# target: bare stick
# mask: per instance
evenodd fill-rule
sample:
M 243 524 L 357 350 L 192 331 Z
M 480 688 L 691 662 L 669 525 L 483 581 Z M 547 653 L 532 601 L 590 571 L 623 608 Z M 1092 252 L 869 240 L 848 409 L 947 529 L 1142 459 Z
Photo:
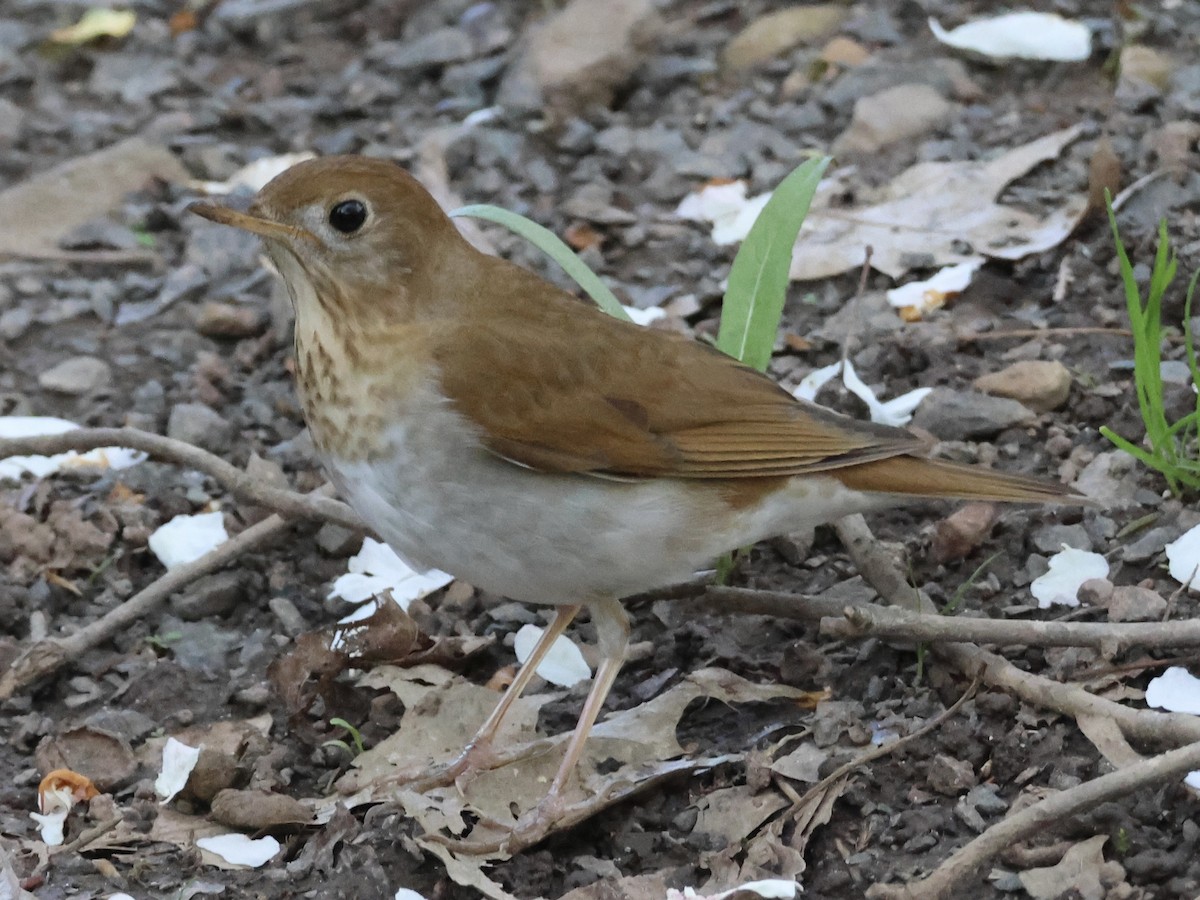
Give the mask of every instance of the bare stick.
M 195 561 L 175 567 L 147 587 L 96 621 L 65 638 L 43 640 L 27 648 L 0 678 L 0 701 L 10 698 L 18 690 L 39 678 L 55 671 L 67 662 L 126 628 L 164 602 L 170 596 L 194 580 L 220 568 L 243 554 L 260 547 L 284 532 L 293 524 L 278 515 L 272 515 L 220 545 Z
M 142 451 L 157 459 L 200 471 L 214 478 L 239 500 L 268 508 L 280 514 L 300 519 L 326 521 L 354 529 L 364 529 L 362 521 L 347 505 L 326 495 L 304 494 L 285 489 L 274 488 L 217 456 L 193 445 L 164 436 L 131 428 L 95 428 L 74 430 L 55 435 L 0 440 L 0 460 L 9 456 L 50 455 L 71 451 L 85 452 L 103 447 L 120 446 Z
M 928 877 L 905 885 L 876 885 L 867 890 L 867 897 L 873 900 L 932 900 L 965 896 L 965 884 L 994 859 L 1012 845 L 1053 828 L 1067 819 L 1107 801 L 1118 799 L 1142 788 L 1181 778 L 1189 771 L 1200 768 L 1200 742 L 1196 742 L 1110 773 L 1048 797 L 997 823 L 953 854 Z

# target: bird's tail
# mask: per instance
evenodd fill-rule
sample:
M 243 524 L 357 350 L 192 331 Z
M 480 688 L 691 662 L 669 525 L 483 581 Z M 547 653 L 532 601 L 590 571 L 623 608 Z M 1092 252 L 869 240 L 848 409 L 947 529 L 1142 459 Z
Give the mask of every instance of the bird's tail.
M 860 491 L 935 498 L 1007 502 L 1043 502 L 1069 504 L 1089 504 L 1088 499 L 1062 484 L 996 471 L 979 466 L 902 455 L 850 466 L 829 472 L 848 487 Z

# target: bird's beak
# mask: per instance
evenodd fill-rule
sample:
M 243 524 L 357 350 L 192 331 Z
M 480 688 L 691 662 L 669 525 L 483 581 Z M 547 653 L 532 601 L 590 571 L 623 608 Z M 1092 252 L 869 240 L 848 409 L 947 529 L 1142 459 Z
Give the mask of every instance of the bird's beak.
M 189 205 L 187 210 L 211 221 L 239 228 L 266 238 L 274 238 L 290 243 L 298 240 L 314 242 L 315 237 L 307 230 L 252 214 L 239 212 L 230 208 L 201 201 Z

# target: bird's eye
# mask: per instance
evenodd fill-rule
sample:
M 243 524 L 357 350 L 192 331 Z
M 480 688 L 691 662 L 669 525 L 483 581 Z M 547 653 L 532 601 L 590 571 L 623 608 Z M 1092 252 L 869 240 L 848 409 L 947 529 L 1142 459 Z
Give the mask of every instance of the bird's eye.
M 354 198 L 337 202 L 329 211 L 328 220 L 332 227 L 343 234 L 352 234 L 362 227 L 367 217 L 367 206 L 361 201 Z

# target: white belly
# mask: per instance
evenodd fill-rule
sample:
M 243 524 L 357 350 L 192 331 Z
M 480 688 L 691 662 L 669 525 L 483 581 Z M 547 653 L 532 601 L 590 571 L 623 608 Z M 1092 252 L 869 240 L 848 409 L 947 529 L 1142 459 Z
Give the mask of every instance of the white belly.
M 391 547 L 415 567 L 441 569 L 482 589 L 522 601 L 561 604 L 626 595 L 685 580 L 724 551 L 773 535 L 831 518 L 831 508 L 842 514 L 875 505 L 861 495 L 846 491 L 830 478 L 795 481 L 787 492 L 733 516 L 715 487 L 697 491 L 698 483 L 667 480 L 628 483 L 583 476 L 556 476 L 530 470 L 481 450 L 474 427 L 442 401 L 431 398 L 406 426 L 394 426 L 386 436 L 387 451 L 356 460 L 325 457 L 331 476 L 346 500 Z

